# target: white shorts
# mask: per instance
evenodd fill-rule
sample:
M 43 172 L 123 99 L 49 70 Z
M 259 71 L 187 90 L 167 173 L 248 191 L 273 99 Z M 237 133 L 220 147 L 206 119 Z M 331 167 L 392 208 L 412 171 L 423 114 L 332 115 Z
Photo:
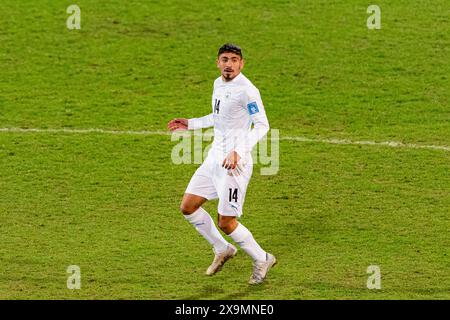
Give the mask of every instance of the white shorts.
M 234 216 L 239 217 L 241 216 L 247 188 L 249 182 L 252 174 L 253 166 L 252 162 L 241 165 L 242 169 L 240 174 L 236 176 L 236 170 L 227 170 L 221 166 L 223 160 L 219 162 L 209 155 L 200 167 L 196 170 L 189 183 L 185 192 L 203 197 L 208 200 L 219 199 L 218 208 L 218 214 L 225 216 Z

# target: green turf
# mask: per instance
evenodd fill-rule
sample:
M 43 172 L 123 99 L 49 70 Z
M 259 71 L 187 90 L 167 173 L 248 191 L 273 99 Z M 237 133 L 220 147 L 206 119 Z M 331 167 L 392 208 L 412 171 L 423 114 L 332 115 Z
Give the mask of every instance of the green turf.
M 180 199 L 196 165 L 173 165 L 170 156 L 173 145 L 169 136 L 0 132 L 0 299 L 50 298 L 119 299 L 450 299 L 450 155 L 449 151 L 282 141 L 280 147 L 280 170 L 276 176 L 261 176 L 257 165 L 249 187 L 242 221 L 262 245 L 280 260 L 263 286 L 250 287 L 246 284 L 251 272 L 251 261 L 242 251 L 214 278 L 202 275 L 212 259 L 212 250 L 178 212 Z M 233 3 L 204 1 L 76 1 L 81 8 L 81 30 L 66 30 L 66 8 L 75 1 L 7 1 L 2 2 L 2 23 L 0 27 L 0 128 L 99 128 L 110 130 L 165 130 L 167 121 L 176 116 L 193 117 L 209 113 L 212 81 L 219 75 L 213 60 L 218 47 L 227 40 L 241 44 L 248 62 L 243 72 L 260 88 L 271 126 L 280 130 L 281 136 L 405 142 L 426 145 L 450 146 L 450 18 L 448 1 L 377 1 L 382 13 L 382 30 L 367 30 L 367 1 L 238 1 Z M 382 277 L 382 290 L 367 290 L 367 266 L 380 265 Z M 67 266 L 80 265 L 83 287 L 79 290 L 67 290 Z M 216 201 L 204 207 L 215 216 Z

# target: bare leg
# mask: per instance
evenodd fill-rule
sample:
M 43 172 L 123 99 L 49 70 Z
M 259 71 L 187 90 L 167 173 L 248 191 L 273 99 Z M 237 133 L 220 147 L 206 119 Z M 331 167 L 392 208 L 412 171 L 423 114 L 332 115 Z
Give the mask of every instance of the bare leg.
M 236 217 L 232 216 L 224 216 L 219 214 L 218 217 L 218 223 L 219 227 L 224 233 L 228 235 L 232 233 L 235 230 L 239 223 L 237 221 Z
M 186 193 L 185 193 L 183 197 L 182 202 L 180 207 L 180 211 L 185 215 L 190 215 L 193 213 L 203 205 L 207 200 L 207 199 L 197 195 Z

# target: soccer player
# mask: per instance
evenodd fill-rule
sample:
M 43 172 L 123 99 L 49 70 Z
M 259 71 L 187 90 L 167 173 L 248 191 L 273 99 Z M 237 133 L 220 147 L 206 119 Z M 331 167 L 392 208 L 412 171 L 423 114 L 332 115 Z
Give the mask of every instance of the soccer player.
M 168 124 L 169 130 L 191 130 L 210 127 L 214 126 L 214 138 L 211 149 L 202 165 L 196 170 L 189 183 L 183 197 L 180 209 L 184 216 L 207 241 L 212 245 L 215 256 L 213 262 L 206 271 L 206 275 L 212 275 L 220 271 L 226 261 L 236 255 L 237 249 L 225 239 L 218 230 L 209 214 L 201 206 L 208 200 L 219 198 L 218 209 L 218 227 L 243 249 L 253 260 L 253 272 L 249 281 L 250 284 L 258 284 L 263 282 L 269 270 L 277 261 L 273 255 L 264 251 L 254 238 L 251 232 L 241 223 L 236 220 L 241 216 L 247 187 L 252 174 L 253 165 L 251 150 L 257 143 L 269 130 L 269 125 L 259 91 L 241 72 L 244 65 L 241 48 L 233 44 L 225 44 L 219 49 L 216 63 L 222 75 L 215 80 L 212 98 L 212 112 L 204 117 L 191 119 L 179 118 L 171 120 Z

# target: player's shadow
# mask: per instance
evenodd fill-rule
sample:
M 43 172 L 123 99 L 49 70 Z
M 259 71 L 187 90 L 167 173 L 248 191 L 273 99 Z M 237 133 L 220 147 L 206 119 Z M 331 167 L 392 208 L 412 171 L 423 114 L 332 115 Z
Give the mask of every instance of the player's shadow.
M 182 298 L 182 300 L 192 300 L 207 299 L 211 299 L 211 296 L 225 292 L 225 290 L 219 286 L 209 285 L 205 285 L 197 294 L 188 296 Z
M 230 292 L 219 285 L 206 285 L 202 288 L 198 294 L 192 295 L 182 298 L 184 300 L 192 300 L 207 299 L 211 299 L 212 296 L 217 297 L 218 294 L 227 294 L 217 299 L 224 300 L 234 300 L 247 299 L 250 294 L 263 290 L 265 283 L 255 286 L 248 285 L 239 290 L 233 291 L 235 292 Z
M 248 295 L 255 294 L 256 292 L 264 290 L 264 287 L 268 284 L 266 283 L 262 283 L 264 284 L 254 285 L 246 285 L 245 289 L 241 290 L 238 290 L 234 292 L 229 293 L 229 294 L 222 297 L 221 298 L 221 299 L 226 300 L 235 300 L 248 299 Z
M 219 274 L 212 277 L 205 278 L 205 283 L 198 289 L 196 293 L 182 298 L 188 300 L 212 299 L 225 300 L 244 300 L 250 297 L 260 296 L 262 291 L 266 291 L 270 286 L 271 278 L 258 285 L 251 285 L 247 283 L 248 279 L 246 275 L 241 276 L 245 264 L 248 263 L 247 257 L 241 255 L 233 259 L 234 263 L 227 266 L 227 269 L 223 271 Z M 237 281 L 242 281 L 242 285 L 237 287 L 234 285 Z M 229 278 L 233 274 L 238 276 Z

